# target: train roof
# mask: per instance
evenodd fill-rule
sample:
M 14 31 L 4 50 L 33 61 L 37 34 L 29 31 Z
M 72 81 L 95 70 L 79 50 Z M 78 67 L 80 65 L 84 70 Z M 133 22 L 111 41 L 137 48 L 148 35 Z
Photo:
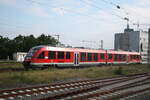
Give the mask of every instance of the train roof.
M 41 45 L 43 46 L 36 46 L 32 48 L 42 48 L 47 50 L 56 51 L 68 51 L 73 52 L 74 51 L 87 52 L 98 52 L 96 53 L 100 52 L 105 53 L 107 51 L 103 50 L 98 50 L 94 49 L 96 50 L 92 49 L 88 49 L 74 48 L 69 48 L 59 47 L 45 46 Z
M 69 48 L 59 47 L 55 47 L 42 45 L 40 46 L 36 46 L 32 48 L 42 48 L 47 50 L 56 51 L 70 51 L 71 52 L 75 51 L 79 52 L 77 51 L 84 52 L 91 52 L 100 53 L 98 52 L 105 53 L 106 51 L 106 50 L 100 50 L 92 49 L 88 49 L 74 48 Z M 139 55 L 140 53 L 139 52 L 135 52 L 123 51 L 116 51 L 112 50 L 108 50 L 107 49 L 107 53 L 121 54 L 128 54 Z
M 123 51 L 119 51 L 107 50 L 107 54 L 108 53 L 121 54 L 131 54 L 136 55 L 140 55 L 140 53 L 139 52 L 135 52 Z

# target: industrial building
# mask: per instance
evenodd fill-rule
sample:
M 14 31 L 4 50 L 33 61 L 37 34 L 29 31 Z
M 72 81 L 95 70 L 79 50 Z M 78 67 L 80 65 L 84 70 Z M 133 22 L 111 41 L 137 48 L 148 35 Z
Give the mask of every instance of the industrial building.
M 13 54 L 13 59 L 18 62 L 23 62 L 25 57 L 27 54 L 26 52 L 18 52 Z
M 115 42 L 114 49 L 117 50 L 132 51 L 140 52 L 141 54 L 143 63 L 147 63 L 148 57 L 148 33 L 150 32 L 146 31 L 141 31 L 143 30 L 138 31 L 134 31 L 134 29 L 130 29 L 128 25 L 127 27 L 124 31 L 124 33 L 116 33 L 115 35 L 115 39 L 114 44 Z

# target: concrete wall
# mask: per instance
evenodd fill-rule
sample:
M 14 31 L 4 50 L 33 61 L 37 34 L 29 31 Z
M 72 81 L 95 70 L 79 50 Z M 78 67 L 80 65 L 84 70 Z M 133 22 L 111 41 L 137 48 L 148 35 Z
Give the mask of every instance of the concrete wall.
M 140 32 L 138 31 L 132 31 L 134 32 L 130 32 L 128 33 L 129 37 L 129 49 L 130 51 L 134 51 L 139 52 L 139 44 L 140 40 L 139 42 L 140 35 Z
M 140 31 L 135 31 L 133 30 L 129 31 L 126 29 L 124 33 L 119 33 L 115 34 L 115 45 L 114 49 L 117 50 L 133 51 L 139 52 L 141 53 L 143 62 L 145 63 L 147 62 L 148 52 L 147 54 L 148 50 L 148 32 Z
M 140 41 L 139 45 L 141 54 L 142 55 L 142 59 L 144 63 L 147 63 L 148 55 L 148 32 L 145 32 L 141 31 L 140 34 Z

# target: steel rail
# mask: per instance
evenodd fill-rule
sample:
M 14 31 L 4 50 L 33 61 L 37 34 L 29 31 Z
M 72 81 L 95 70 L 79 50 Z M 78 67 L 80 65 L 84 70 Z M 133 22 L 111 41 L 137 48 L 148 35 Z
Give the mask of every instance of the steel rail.
M 123 82 L 134 79 L 147 76 L 149 74 L 147 73 L 140 74 L 142 73 L 138 74 L 136 74 L 132 75 L 124 76 L 113 78 L 97 79 L 91 80 L 86 80 L 70 82 L 61 83 L 55 84 L 51 84 L 39 86 L 28 87 L 22 88 L 12 89 L 8 90 L 4 90 L 0 91 L 0 99 L 6 99 L 10 97 L 14 97 L 14 98 L 18 96 L 31 95 L 43 93 L 46 93 L 50 91 L 57 91 L 61 90 L 64 92 L 61 92 L 57 94 L 57 93 L 52 95 L 41 98 L 39 100 L 56 99 L 58 98 L 65 97 L 68 95 L 72 95 L 81 93 L 97 89 L 101 88 L 101 87 L 110 85 L 120 83 L 118 82 Z M 72 88 L 76 90 L 64 91 L 66 89 L 70 89 Z

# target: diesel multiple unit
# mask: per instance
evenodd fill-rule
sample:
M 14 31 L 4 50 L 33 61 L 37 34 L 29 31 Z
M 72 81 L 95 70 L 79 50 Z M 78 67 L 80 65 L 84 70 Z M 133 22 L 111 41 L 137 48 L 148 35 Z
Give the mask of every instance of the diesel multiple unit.
M 33 68 L 45 68 L 54 66 L 57 67 L 74 67 L 91 66 L 95 65 L 112 64 L 126 64 L 137 63 L 141 63 L 141 58 L 140 53 L 136 52 L 119 51 L 107 50 L 96 50 L 88 49 L 70 48 L 53 47 L 49 46 L 38 46 L 31 48 L 25 58 L 24 63 L 23 61 L 24 66 L 26 69 Z

